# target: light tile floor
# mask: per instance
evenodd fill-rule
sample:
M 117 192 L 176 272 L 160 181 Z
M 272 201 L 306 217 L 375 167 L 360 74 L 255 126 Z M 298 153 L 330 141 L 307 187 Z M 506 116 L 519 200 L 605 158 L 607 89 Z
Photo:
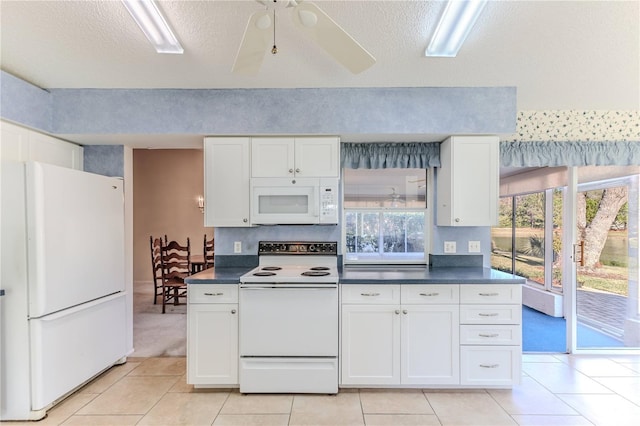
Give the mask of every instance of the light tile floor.
M 185 381 L 185 357 L 130 358 L 126 364 L 112 368 L 50 410 L 46 418 L 37 423 L 7 422 L 11 426 L 19 424 L 36 425 L 320 425 L 610 425 L 640 425 L 640 355 L 612 356 L 524 354 L 522 383 L 509 390 L 343 390 L 337 395 L 242 395 L 236 391 L 195 389 Z

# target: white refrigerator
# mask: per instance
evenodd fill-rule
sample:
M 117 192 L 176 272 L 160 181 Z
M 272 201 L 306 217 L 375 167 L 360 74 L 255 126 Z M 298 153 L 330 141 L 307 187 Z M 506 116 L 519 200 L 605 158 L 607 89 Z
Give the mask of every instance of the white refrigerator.
M 1 240 L 0 287 L 4 292 L 0 314 L 0 420 L 35 420 L 44 417 L 46 410 L 65 396 L 110 366 L 126 361 L 126 320 L 124 254 L 124 207 L 123 180 L 36 162 L 1 162 Z

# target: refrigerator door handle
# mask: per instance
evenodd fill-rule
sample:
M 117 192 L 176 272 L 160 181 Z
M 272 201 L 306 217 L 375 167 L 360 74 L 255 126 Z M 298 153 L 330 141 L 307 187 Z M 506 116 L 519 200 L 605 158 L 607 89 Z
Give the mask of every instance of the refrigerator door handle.
M 39 317 L 30 317 L 30 319 L 39 319 L 43 321 L 54 321 L 61 318 L 68 316 L 75 313 L 93 308 L 93 307 L 123 296 L 127 292 L 118 292 L 89 302 L 78 305 L 59 311 Z

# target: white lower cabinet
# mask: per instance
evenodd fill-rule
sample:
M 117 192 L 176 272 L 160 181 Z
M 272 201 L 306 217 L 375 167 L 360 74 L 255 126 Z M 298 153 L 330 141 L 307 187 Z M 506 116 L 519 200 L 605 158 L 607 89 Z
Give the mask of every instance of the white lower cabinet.
M 461 371 L 461 385 L 507 387 L 520 383 L 522 346 L 521 309 L 521 285 L 461 285 L 460 295 Z
M 454 300 L 448 297 L 435 302 L 429 299 L 437 290 L 437 286 L 363 285 L 342 287 L 342 332 L 341 383 L 345 385 L 400 385 L 459 384 L 459 338 L 457 290 L 453 296 Z M 416 299 L 414 294 L 420 288 L 424 288 L 425 299 Z
M 196 385 L 209 386 L 226 386 L 233 387 L 238 386 L 238 298 L 237 284 L 223 285 L 198 284 L 189 286 L 188 295 L 187 352 L 187 383 Z
M 400 326 L 399 305 L 342 305 L 342 353 L 341 362 L 342 384 L 357 385 L 387 385 L 400 383 Z
M 452 284 L 422 285 L 385 285 L 366 284 L 362 285 L 342 285 L 341 336 L 341 386 L 414 386 L 509 387 L 520 382 L 521 366 L 521 285 Z
M 401 384 L 459 384 L 459 334 L 458 305 L 403 305 L 401 320 L 401 348 L 402 352 L 401 367 Z
M 480 386 L 510 386 L 520 382 L 520 365 L 521 351 L 519 347 L 515 346 L 469 346 L 465 345 L 460 348 L 461 356 L 461 385 Z

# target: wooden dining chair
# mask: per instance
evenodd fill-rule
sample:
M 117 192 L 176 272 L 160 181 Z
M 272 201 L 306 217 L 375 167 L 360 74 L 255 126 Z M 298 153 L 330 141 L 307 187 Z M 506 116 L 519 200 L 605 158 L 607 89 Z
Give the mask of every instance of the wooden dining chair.
M 188 237 L 186 245 L 182 245 L 176 241 L 161 242 L 162 279 L 163 293 L 163 299 L 162 312 L 164 315 L 167 303 L 176 305 L 181 304 L 181 298 L 186 304 L 187 288 L 184 279 L 191 274 L 190 251 L 190 241 Z
M 206 233 L 204 235 L 203 245 L 204 265 L 204 269 L 210 268 L 214 266 L 214 253 L 215 249 L 214 246 L 214 238 L 208 241 Z
M 162 273 L 162 267 L 161 252 L 162 242 L 161 238 L 154 239 L 151 235 L 150 237 L 151 263 L 152 268 L 154 291 L 154 305 L 157 304 L 157 297 L 163 295 L 163 289 L 162 282 L 163 278 Z

